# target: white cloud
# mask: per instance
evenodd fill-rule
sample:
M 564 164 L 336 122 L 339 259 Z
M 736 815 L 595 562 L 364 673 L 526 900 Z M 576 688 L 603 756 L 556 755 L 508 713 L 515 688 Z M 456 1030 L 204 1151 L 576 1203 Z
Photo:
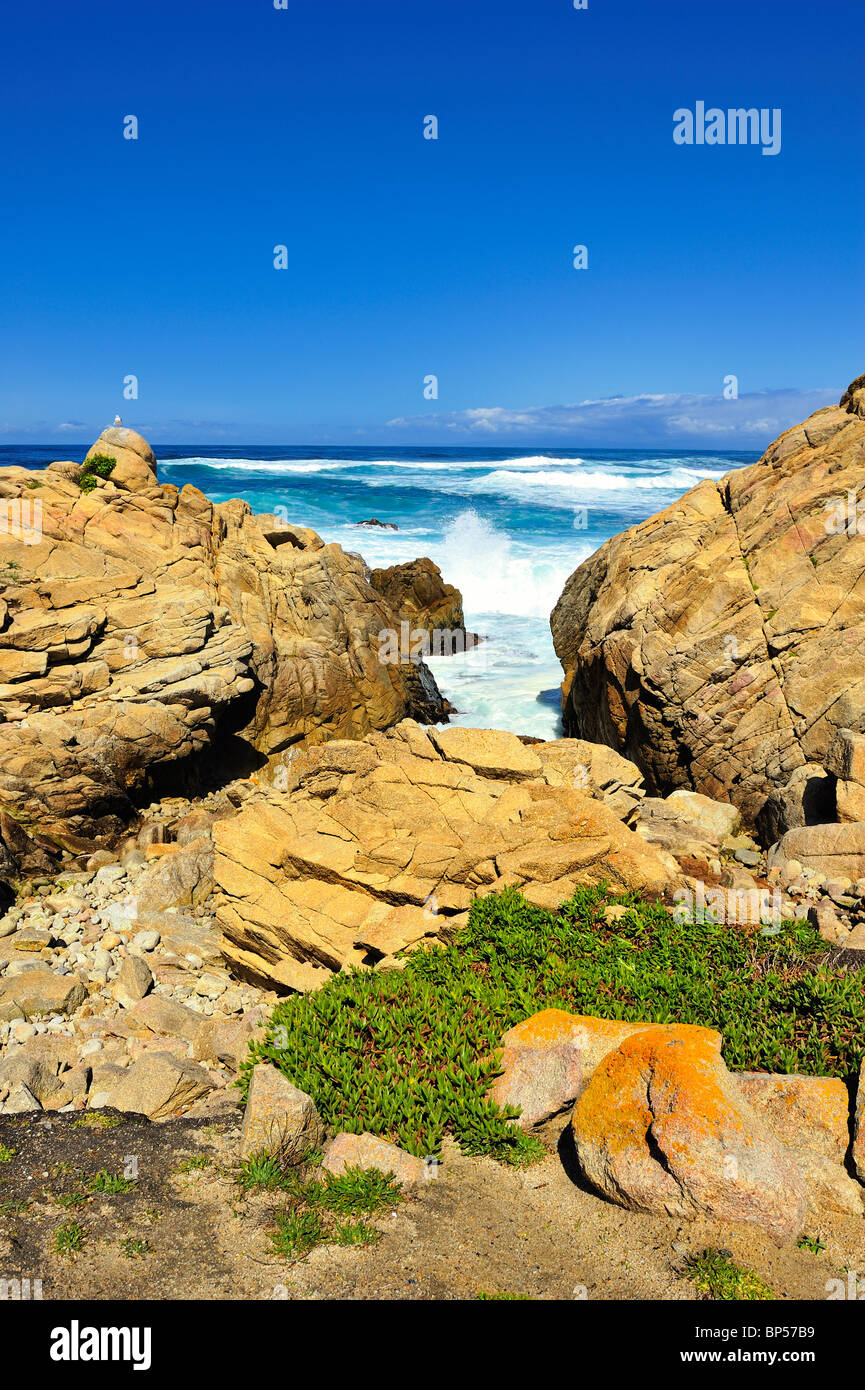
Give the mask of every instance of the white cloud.
M 658 447 L 707 446 L 722 442 L 728 448 L 763 448 L 777 435 L 819 409 L 838 401 L 843 388 L 774 390 L 742 394 L 734 401 L 723 397 L 681 393 L 652 393 L 587 400 L 571 404 L 511 408 L 494 406 L 395 419 L 387 422 L 392 431 L 426 438 L 473 439 L 480 435 L 505 440 L 557 441 L 561 444 L 638 445 L 651 443 Z

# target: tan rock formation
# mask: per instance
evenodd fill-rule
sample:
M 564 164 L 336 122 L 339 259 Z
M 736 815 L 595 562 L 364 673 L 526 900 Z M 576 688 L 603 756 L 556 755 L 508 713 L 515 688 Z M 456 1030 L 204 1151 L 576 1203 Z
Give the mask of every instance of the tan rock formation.
M 361 736 L 418 710 L 419 718 L 443 718 L 440 697 L 426 667 L 380 662 L 377 634 L 396 618 L 367 580 L 363 562 L 305 529 L 254 515 L 246 503 L 234 500 L 216 506 L 194 487 L 158 483 L 152 450 L 134 431 L 115 427 L 104 432 L 91 451 L 117 460 L 111 476 L 82 491 L 80 467 L 63 463 L 37 472 L 15 467 L 0 471 L 0 504 L 8 513 L 0 544 L 0 873 L 47 867 L 58 845 L 79 852 L 96 837 L 116 831 L 131 813 L 130 799 L 156 769 L 212 751 L 217 734 L 238 733 L 231 746 L 248 765 L 300 743 Z
M 458 589 L 443 580 L 439 567 L 430 559 L 422 557 L 415 560 L 386 568 L 372 569 L 369 582 L 384 598 L 398 616 L 408 620 L 412 627 L 430 633 L 436 630 L 441 632 L 465 631 L 462 596 Z
M 846 1171 L 844 1164 L 850 1141 L 850 1108 L 847 1087 L 841 1080 L 821 1077 L 752 1073 L 741 1073 L 735 1078 L 742 1093 L 750 1105 L 789 1152 L 806 1181 L 811 1211 L 817 1217 L 833 1212 L 862 1216 L 864 1190 Z
M 865 822 L 803 826 L 786 832 L 773 850 L 774 861 L 780 863 L 786 860 L 795 860 L 807 868 L 823 874 L 847 878 L 852 881 L 865 876 Z
M 337 1176 L 342 1175 L 348 1169 L 375 1169 L 386 1175 L 390 1175 L 402 1187 L 411 1187 L 436 1177 L 435 1161 L 419 1158 L 370 1133 L 357 1134 L 341 1132 L 332 1139 L 325 1150 L 322 1162 L 323 1169 Z
M 100 456 L 113 458 L 115 462 L 110 474 L 111 481 L 117 486 L 133 492 L 145 491 L 157 485 L 157 463 L 151 447 L 143 437 L 131 429 L 123 427 L 108 427 L 101 435 L 85 456 L 85 466 L 89 460 Z
M 290 989 L 315 988 L 345 964 L 375 963 L 401 949 L 450 932 L 464 921 L 473 895 L 514 884 L 539 905 L 558 906 L 580 883 L 606 882 L 659 896 L 677 883 L 677 865 L 628 829 L 611 809 L 574 786 L 575 753 L 570 784 L 564 786 L 562 747 L 548 743 L 526 747 L 512 734 L 456 729 L 429 732 L 406 720 L 385 734 L 375 732 L 361 742 L 334 741 L 296 756 L 286 792 L 268 792 L 249 802 L 233 820 L 214 825 L 217 916 L 224 930 L 224 956 L 239 973 Z
M 143 1114 L 154 1120 L 167 1119 L 189 1107 L 197 1100 L 206 1096 L 214 1086 L 207 1071 L 196 1063 L 174 1056 L 168 1052 L 153 1052 L 141 1056 L 127 1069 L 111 1092 L 110 1102 L 113 1108 L 125 1112 Z
M 566 732 L 610 744 L 640 765 L 653 793 L 686 787 L 735 804 L 752 824 L 774 788 L 784 787 L 797 766 L 821 763 L 839 727 L 865 733 L 865 498 L 860 497 L 865 459 L 865 391 L 859 378 L 836 406 L 823 409 L 776 440 L 758 463 L 697 485 L 664 511 L 606 543 L 572 574 L 550 618 L 555 645 L 564 669 L 563 714 Z
M 865 1061 L 863 1063 L 860 1074 L 855 1104 L 852 1157 L 859 1178 L 865 1183 Z
M 520 1127 L 527 1128 L 556 1114 L 575 1101 L 603 1059 L 627 1038 L 657 1026 L 650 1023 L 632 1023 L 573 1014 L 552 1007 L 534 1014 L 505 1033 L 502 1039 L 502 1070 L 489 1091 L 489 1098 L 502 1107 L 509 1105 L 521 1108 Z

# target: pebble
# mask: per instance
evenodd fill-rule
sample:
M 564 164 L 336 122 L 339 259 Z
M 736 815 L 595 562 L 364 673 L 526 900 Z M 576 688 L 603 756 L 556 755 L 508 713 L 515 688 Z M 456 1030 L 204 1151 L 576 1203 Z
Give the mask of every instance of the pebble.
M 95 883 L 98 885 L 103 885 L 115 883 L 126 877 L 127 871 L 121 864 L 111 864 L 98 868 L 95 877 Z
M 746 848 L 735 849 L 734 858 L 741 864 L 749 868 L 757 867 L 761 862 L 762 856 L 758 851 Z
M 131 944 L 137 951 L 148 952 L 155 950 L 161 940 L 161 935 L 159 931 L 152 929 L 139 931 L 132 939 Z

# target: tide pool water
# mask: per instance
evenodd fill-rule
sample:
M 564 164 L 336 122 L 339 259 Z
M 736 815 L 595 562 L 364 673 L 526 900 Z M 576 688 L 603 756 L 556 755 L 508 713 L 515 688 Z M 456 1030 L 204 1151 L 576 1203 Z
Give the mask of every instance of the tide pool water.
M 432 658 L 429 663 L 443 692 L 457 708 L 456 724 L 511 730 L 546 738 L 560 734 L 559 689 L 562 673 L 552 645 L 548 616 L 571 572 L 607 538 L 666 506 L 702 478 L 715 477 L 757 459 L 758 454 L 619 450 L 543 450 L 472 448 L 327 449 L 254 446 L 206 449 L 156 447 L 161 480 L 179 485 L 192 483 L 217 502 L 241 496 L 258 512 L 276 511 L 363 556 L 371 568 L 428 556 L 440 566 L 444 579 L 462 591 L 467 626 L 488 640 L 462 654 Z M 0 463 L 46 463 L 57 451 L 7 448 L 0 450 Z M 398 525 L 398 532 L 357 525 L 372 517 Z

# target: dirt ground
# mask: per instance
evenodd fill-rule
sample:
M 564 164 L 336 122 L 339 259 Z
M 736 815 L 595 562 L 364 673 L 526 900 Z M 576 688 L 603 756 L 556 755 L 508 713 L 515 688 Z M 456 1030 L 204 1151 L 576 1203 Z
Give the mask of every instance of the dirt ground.
M 632 1214 L 599 1199 L 575 1182 L 564 1120 L 546 1126 L 549 1156 L 526 1170 L 513 1170 L 488 1159 L 464 1158 L 452 1144 L 446 1145 L 438 1174 L 416 1194 L 373 1219 L 383 1236 L 375 1247 L 321 1246 L 294 1263 L 274 1254 L 269 1234 L 285 1196 L 271 1192 L 244 1193 L 236 1181 L 239 1111 L 212 1118 L 158 1123 L 108 1112 L 112 1127 L 91 1128 L 76 1114 L 0 1117 L 0 1144 L 15 1153 L 0 1165 L 0 1280 L 41 1280 L 42 1299 L 231 1299 L 472 1300 L 481 1295 L 516 1295 L 542 1300 L 688 1300 L 699 1296 L 684 1272 L 686 1255 L 711 1246 L 728 1250 L 736 1261 L 756 1270 L 779 1298 L 824 1300 L 827 1280 L 842 1277 L 843 1269 L 865 1270 L 865 1220 L 843 1216 L 814 1225 L 826 1248 L 820 1255 L 794 1246 L 779 1249 L 756 1230 Z M 101 1170 L 138 1175 L 133 1189 L 113 1195 L 88 1192 L 88 1179 Z M 53 1249 L 58 1228 L 71 1220 L 85 1231 L 83 1247 L 74 1257 Z M 145 1254 L 129 1254 L 128 1240 L 147 1242 Z

